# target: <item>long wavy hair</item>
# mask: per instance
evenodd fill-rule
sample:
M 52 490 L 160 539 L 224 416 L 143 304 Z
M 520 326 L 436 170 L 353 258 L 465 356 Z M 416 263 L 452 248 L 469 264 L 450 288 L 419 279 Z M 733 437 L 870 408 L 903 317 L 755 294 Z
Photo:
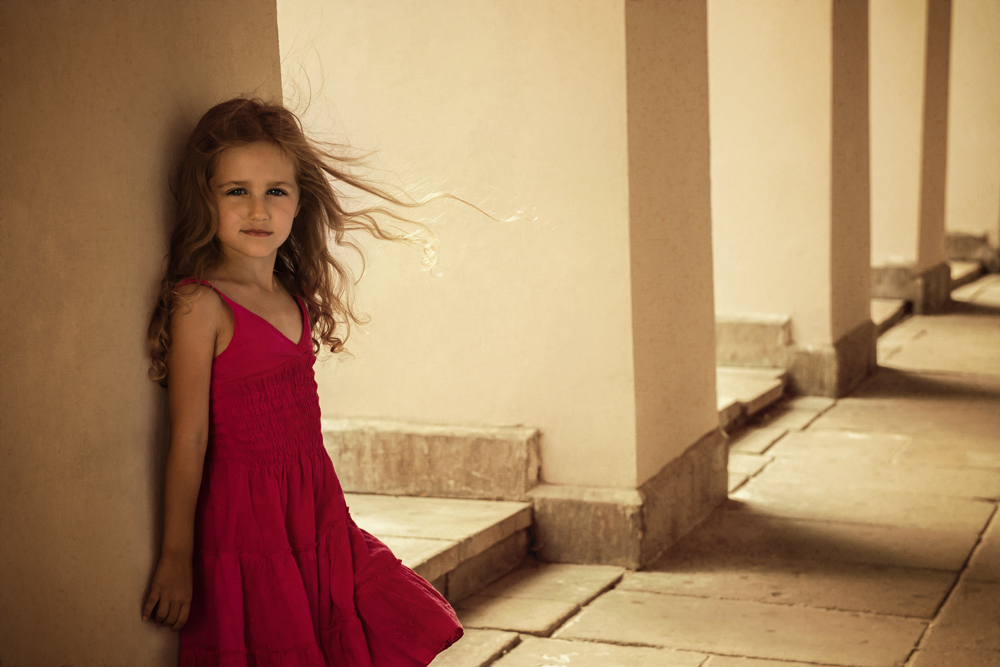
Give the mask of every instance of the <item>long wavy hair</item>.
M 392 194 L 351 173 L 363 158 L 334 154 L 332 147 L 323 146 L 307 138 L 296 115 L 282 106 L 246 98 L 236 98 L 216 105 L 204 114 L 190 136 L 170 181 L 176 204 L 167 266 L 148 330 L 151 379 L 165 385 L 168 374 L 166 358 L 170 345 L 170 317 L 180 300 L 176 284 L 189 277 L 201 279 L 220 264 L 222 256 L 218 235 L 218 213 L 209 184 L 220 156 L 226 149 L 267 141 L 279 147 L 293 163 L 300 194 L 300 209 L 288 238 L 278 250 L 274 270 L 275 276 L 290 293 L 301 298 L 308 309 L 314 354 L 325 348 L 336 354 L 342 350 L 353 325 L 363 322 L 351 306 L 355 281 L 348 267 L 336 258 L 330 249 L 330 242 L 363 254 L 346 232 L 365 231 L 377 239 L 403 241 L 423 248 L 427 258 L 432 254 L 432 239 L 426 226 L 394 212 L 387 204 L 410 208 L 425 204 Z M 356 210 L 346 210 L 334 186 L 339 182 L 376 197 L 376 205 Z M 407 224 L 413 231 L 409 233 L 379 225 L 375 216 L 384 216 Z

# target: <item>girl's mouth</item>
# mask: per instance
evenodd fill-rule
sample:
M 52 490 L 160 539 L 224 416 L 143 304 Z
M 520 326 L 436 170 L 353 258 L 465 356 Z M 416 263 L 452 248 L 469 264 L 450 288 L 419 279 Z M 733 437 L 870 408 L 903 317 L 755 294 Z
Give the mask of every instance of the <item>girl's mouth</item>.
M 242 234 L 243 233 L 252 237 L 263 238 L 271 235 L 273 233 L 268 231 L 255 229 L 250 229 L 248 230 L 242 230 Z

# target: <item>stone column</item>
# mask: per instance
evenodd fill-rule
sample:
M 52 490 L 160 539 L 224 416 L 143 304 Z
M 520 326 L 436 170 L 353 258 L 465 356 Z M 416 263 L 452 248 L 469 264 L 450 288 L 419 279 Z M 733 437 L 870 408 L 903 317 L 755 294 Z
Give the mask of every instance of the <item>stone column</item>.
M 0 365 L 0 663 L 7 665 L 177 665 L 177 635 L 140 621 L 140 612 L 158 552 L 162 468 L 167 436 L 165 391 L 147 378 L 146 331 L 166 247 L 166 222 L 169 212 L 168 167 L 199 115 L 214 103 L 238 94 L 281 95 L 274 0 L 149 3 L 123 3 L 109 0 L 69 3 L 10 0 L 0 3 L 0 133 L 4 139 L 0 162 Z
M 993 272 L 1000 271 L 1000 143 L 1000 47 L 1000 4 L 992 0 L 953 0 L 952 31 L 949 88 L 947 182 L 945 219 L 949 259 L 981 261 Z
M 950 28 L 951 0 L 893 0 L 871 3 L 872 145 L 872 296 L 907 299 L 917 313 L 936 312 L 948 302 L 950 275 L 944 253 L 945 171 L 947 149 Z
M 408 186 L 452 191 L 508 221 L 499 222 L 458 204 L 430 210 L 440 245 L 437 269 L 422 273 L 418 255 L 406 247 L 369 243 L 369 271 L 360 284 L 359 304 L 372 320 L 347 343 L 354 357 L 329 362 L 318 372 L 324 416 L 448 424 L 527 425 L 541 429 L 542 484 L 532 490 L 542 557 L 552 560 L 642 565 L 700 520 L 726 495 L 725 452 L 715 406 L 708 139 L 706 8 L 702 2 L 469 2 L 465 0 L 360 3 L 283 0 L 278 6 L 288 100 L 296 102 L 312 83 L 306 125 L 364 149 L 378 149 L 377 165 Z
M 798 392 L 840 397 L 874 368 L 874 331 L 869 312 L 868 98 L 867 1 L 840 1 L 747 3 L 733 0 L 709 0 L 712 161 L 712 193 L 718 359 L 723 364 L 787 367 Z

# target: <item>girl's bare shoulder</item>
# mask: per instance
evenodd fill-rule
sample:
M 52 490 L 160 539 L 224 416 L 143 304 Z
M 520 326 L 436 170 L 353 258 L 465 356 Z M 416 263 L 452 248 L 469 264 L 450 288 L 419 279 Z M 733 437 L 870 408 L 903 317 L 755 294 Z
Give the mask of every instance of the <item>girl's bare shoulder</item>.
M 215 335 L 224 328 L 230 317 L 228 308 L 219 295 L 209 285 L 193 282 L 182 285 L 176 289 L 174 306 L 171 316 L 172 329 L 181 329 L 194 333 L 210 331 Z

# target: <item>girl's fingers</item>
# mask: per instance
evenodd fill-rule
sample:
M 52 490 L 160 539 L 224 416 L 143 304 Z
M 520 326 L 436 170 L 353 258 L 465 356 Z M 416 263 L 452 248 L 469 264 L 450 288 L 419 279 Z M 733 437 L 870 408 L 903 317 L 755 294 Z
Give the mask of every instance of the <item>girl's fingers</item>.
M 186 603 L 181 606 L 179 614 L 177 620 L 173 625 L 171 629 L 175 631 L 179 631 L 186 623 L 189 614 L 190 608 L 189 604 Z
M 150 593 L 143 608 L 141 617 L 143 621 L 148 620 L 153 609 L 159 600 L 160 595 L 158 590 L 154 589 Z
M 168 612 L 163 622 L 164 625 L 169 626 L 173 626 L 176 622 L 180 613 L 181 603 L 174 601 L 169 606 Z
M 163 624 L 170 610 L 170 605 L 166 600 L 161 598 L 159 602 L 155 616 L 155 622 L 159 625 Z

